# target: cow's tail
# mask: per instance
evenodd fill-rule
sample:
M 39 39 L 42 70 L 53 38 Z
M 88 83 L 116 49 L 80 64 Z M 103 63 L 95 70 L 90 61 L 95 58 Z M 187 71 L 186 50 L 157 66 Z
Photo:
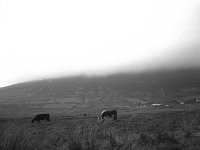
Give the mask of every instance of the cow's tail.
M 117 120 L 117 112 L 118 111 L 114 110 L 114 120 Z

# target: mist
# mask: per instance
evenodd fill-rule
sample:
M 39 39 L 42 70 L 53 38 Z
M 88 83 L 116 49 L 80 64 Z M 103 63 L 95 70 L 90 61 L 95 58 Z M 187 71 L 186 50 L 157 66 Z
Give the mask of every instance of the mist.
M 98 76 L 127 72 L 132 72 L 137 73 L 160 70 L 169 70 L 191 68 L 199 68 L 200 60 L 200 47 L 199 43 L 200 37 L 199 22 L 200 0 L 166 0 L 161 2 L 160 0 L 140 0 L 121 2 L 123 1 L 104 1 L 96 2 L 88 0 L 83 2 L 78 0 L 73 2 L 65 1 L 27 1 L 21 0 L 17 1 L 11 0 L 7 1 L 3 0 L 0 6 L 0 49 L 1 53 L 0 58 L 0 87 L 30 80 L 40 80 L 55 77 L 61 77 L 77 75 Z
M 139 65 L 134 67 L 138 67 L 138 69 L 137 71 L 133 69 L 134 64 L 129 65 L 124 71 L 131 72 L 131 71 L 140 73 L 144 72 L 162 70 L 172 70 L 191 69 L 200 69 L 200 46 L 196 45 L 197 46 L 191 45 L 184 45 L 186 46 L 182 46 L 179 48 L 175 48 L 171 51 L 164 53 L 158 56 L 146 63 L 137 64 Z

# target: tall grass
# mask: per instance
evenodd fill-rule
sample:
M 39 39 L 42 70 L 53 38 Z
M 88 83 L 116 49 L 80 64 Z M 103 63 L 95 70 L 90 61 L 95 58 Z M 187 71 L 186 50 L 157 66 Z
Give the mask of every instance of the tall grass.
M 167 150 L 174 149 L 178 150 L 191 149 L 198 149 L 199 147 L 194 143 L 198 143 L 200 139 L 192 137 L 192 132 L 200 132 L 200 124 L 199 111 L 189 111 L 185 112 L 167 112 L 152 114 L 139 114 L 134 117 L 131 117 L 123 119 L 123 116 L 117 121 L 108 120 L 100 124 L 96 123 L 92 123 L 88 118 L 83 123 L 77 118 L 78 124 L 75 119 L 70 122 L 68 120 L 56 123 L 43 123 L 39 124 L 23 123 L 8 123 L 5 128 L 1 128 L 0 133 L 0 149 L 3 150 L 158 150 Z

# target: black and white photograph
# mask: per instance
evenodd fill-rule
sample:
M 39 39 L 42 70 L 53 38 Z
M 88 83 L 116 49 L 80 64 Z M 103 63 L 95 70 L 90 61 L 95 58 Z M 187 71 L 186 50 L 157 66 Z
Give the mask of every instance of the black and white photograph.
M 0 0 L 0 150 L 200 150 L 200 0 L 64 0 Z

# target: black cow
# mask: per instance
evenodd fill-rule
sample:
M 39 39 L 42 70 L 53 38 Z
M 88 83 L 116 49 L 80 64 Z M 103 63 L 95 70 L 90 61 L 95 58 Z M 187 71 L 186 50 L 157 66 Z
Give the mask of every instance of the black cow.
M 38 124 L 39 122 L 40 124 L 40 120 L 45 120 L 47 121 L 45 122 L 50 121 L 50 115 L 48 114 L 40 114 L 36 115 L 32 120 L 32 122 L 33 124 L 36 120 Z
M 117 110 L 104 110 L 101 114 L 99 118 L 98 119 L 99 123 L 100 122 L 105 120 L 105 117 L 107 119 L 108 118 L 112 118 L 112 116 L 114 120 L 117 120 Z

